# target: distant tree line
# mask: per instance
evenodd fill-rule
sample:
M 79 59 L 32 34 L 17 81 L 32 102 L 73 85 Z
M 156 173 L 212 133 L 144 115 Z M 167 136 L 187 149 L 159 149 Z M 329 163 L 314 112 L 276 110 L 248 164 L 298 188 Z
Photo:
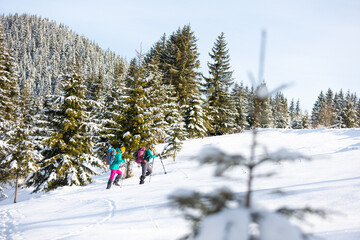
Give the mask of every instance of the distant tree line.
M 132 158 L 131 154 L 139 147 L 152 142 L 157 143 L 167 141 L 167 146 L 162 154 L 175 160 L 177 152 L 181 149 L 182 142 L 187 139 L 216 135 L 235 133 L 256 127 L 265 128 L 288 128 L 299 129 L 322 125 L 331 126 L 332 122 L 323 125 L 322 118 L 316 119 L 314 113 L 318 112 L 322 117 L 322 105 L 312 112 L 311 121 L 308 113 L 301 111 L 300 102 L 291 100 L 290 104 L 281 92 L 261 101 L 256 101 L 255 94 L 259 87 L 265 87 L 265 82 L 255 88 L 234 83 L 230 62 L 230 57 L 224 32 L 218 36 L 209 54 L 208 74 L 204 75 L 199 70 L 200 64 L 196 37 L 189 24 L 179 28 L 169 36 L 164 35 L 144 54 L 141 48 L 135 57 L 128 63 L 118 56 L 108 51 L 104 51 L 84 37 L 73 33 L 66 27 L 35 16 L 23 15 L 1 16 L 0 45 L 0 82 L 1 98 L 0 115 L 1 121 L 0 136 L 0 178 L 2 183 L 8 183 L 20 178 L 25 179 L 25 185 L 35 187 L 35 191 L 46 191 L 68 185 L 84 185 L 92 181 L 90 176 L 96 173 L 97 169 L 105 166 L 103 160 L 108 146 L 126 146 L 125 158 Z M 344 98 L 344 108 L 349 107 L 350 102 L 345 104 L 345 99 L 352 98 L 357 109 L 357 124 L 359 120 L 359 103 L 355 103 L 357 97 L 349 96 Z M 341 126 L 351 127 L 343 115 Z M 130 164 L 126 169 L 130 173 Z
M 343 90 L 334 93 L 331 89 L 327 89 L 329 90 L 325 94 L 321 91 L 314 105 L 312 112 L 311 119 L 312 124 L 313 128 L 320 127 L 355 128 L 360 126 L 360 100 L 357 98 L 356 93 L 351 93 L 349 90 L 345 95 Z

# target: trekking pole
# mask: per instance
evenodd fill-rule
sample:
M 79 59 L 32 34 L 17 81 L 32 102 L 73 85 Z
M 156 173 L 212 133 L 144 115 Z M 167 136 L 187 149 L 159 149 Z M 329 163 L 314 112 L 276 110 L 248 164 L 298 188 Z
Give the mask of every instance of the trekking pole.
M 168 174 L 167 173 L 165 169 L 162 159 L 162 156 L 160 154 L 160 159 L 164 172 L 164 174 Z

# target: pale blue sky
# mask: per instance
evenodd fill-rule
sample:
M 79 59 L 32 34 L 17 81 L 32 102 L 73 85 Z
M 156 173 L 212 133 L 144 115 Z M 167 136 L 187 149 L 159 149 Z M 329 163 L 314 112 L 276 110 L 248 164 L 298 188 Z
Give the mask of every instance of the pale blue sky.
M 190 23 L 197 38 L 202 71 L 207 74 L 207 61 L 211 61 L 208 55 L 218 35 L 224 31 L 230 53 L 232 67 L 236 81 L 250 85 L 247 75 L 250 70 L 257 76 L 258 68 L 261 30 L 266 28 L 267 34 L 264 76 L 270 89 L 285 83 L 292 83 L 292 86 L 282 90 L 288 99 L 299 99 L 303 110 L 311 110 L 321 90 L 325 91 L 329 88 L 335 91 L 341 90 L 355 92 L 360 96 L 360 0 L 225 0 L 219 1 L 205 0 L 104 0 L 0 0 L 0 14 L 21 13 L 35 14 L 66 25 L 76 32 L 85 36 L 99 44 L 102 48 L 110 50 L 129 60 L 136 55 L 135 50 L 139 50 L 141 44 L 145 52 L 165 33 L 169 35 L 180 27 Z

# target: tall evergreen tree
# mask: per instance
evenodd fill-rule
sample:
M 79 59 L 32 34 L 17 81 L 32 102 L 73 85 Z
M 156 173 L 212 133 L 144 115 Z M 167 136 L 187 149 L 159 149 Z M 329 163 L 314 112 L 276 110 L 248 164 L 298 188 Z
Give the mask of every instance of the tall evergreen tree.
M 293 123 L 295 119 L 296 114 L 295 111 L 296 111 L 295 108 L 295 103 L 293 98 L 290 103 L 289 109 L 289 113 L 291 125 L 291 126 L 295 125 Z
M 324 111 L 324 126 L 331 126 L 335 124 L 335 117 L 334 104 L 333 91 L 329 88 L 327 92 L 325 97 L 326 99 L 326 103 Z
M 0 93 L 1 91 L 0 98 L 0 182 L 8 182 L 14 176 L 11 164 L 11 154 L 18 146 L 9 140 L 15 137 L 16 133 L 16 126 L 18 126 L 19 120 L 19 95 L 18 76 L 15 71 L 15 67 L 14 60 L 5 44 L 5 37 L 1 23 L 0 26 Z
M 178 103 L 173 102 L 170 107 L 171 107 L 172 111 L 169 111 L 166 117 L 166 121 L 169 123 L 169 127 L 167 131 L 167 135 L 169 136 L 167 140 L 167 144 L 164 149 L 163 153 L 164 157 L 172 157 L 174 162 L 175 161 L 176 161 L 177 152 L 179 152 L 182 148 L 183 141 L 187 139 L 187 134 L 184 121 L 183 120 L 180 113 L 181 112 L 180 107 Z
M 91 176 L 96 173 L 93 167 L 101 167 L 103 163 L 97 158 L 93 157 L 92 153 L 92 149 L 94 145 L 94 139 L 89 133 L 89 115 L 87 111 L 88 102 L 85 97 L 86 89 L 83 77 L 79 74 L 79 66 L 77 62 L 76 69 L 70 74 L 64 76 L 64 95 L 59 99 L 60 110 L 53 120 L 55 125 L 56 130 L 52 136 L 46 140 L 47 149 L 44 153 L 44 159 L 41 163 L 40 170 L 32 175 L 28 179 L 27 184 L 36 187 L 35 191 L 49 191 L 61 186 L 72 185 L 84 185 L 92 181 Z
M 116 75 L 114 80 L 105 95 L 101 98 L 100 102 L 104 107 L 100 109 L 99 114 L 95 116 L 97 120 L 100 125 L 99 134 L 100 134 L 99 139 L 97 143 L 97 147 L 98 155 L 104 159 L 106 154 L 107 149 L 110 147 L 120 147 L 119 144 L 121 144 L 122 125 L 122 119 L 124 111 L 123 100 L 125 93 L 125 84 L 126 70 L 119 68 L 122 66 L 117 66 Z
M 188 137 L 192 138 L 199 137 L 204 138 L 207 134 L 207 122 L 208 118 L 203 110 L 203 105 L 204 105 L 203 101 L 198 93 L 194 93 L 194 94 L 190 96 L 190 101 L 189 99 L 188 105 L 182 105 L 183 111 L 186 113 L 182 114 L 185 116 L 184 120 L 186 128 L 188 133 Z
M 271 99 L 272 103 L 273 115 L 274 123 L 274 127 L 279 128 L 286 128 L 290 127 L 289 119 L 290 119 L 288 111 L 287 101 L 286 99 L 281 92 L 277 92 L 279 93 L 276 93 L 275 97 Z M 295 118 L 295 113 L 294 116 Z
M 344 116 L 343 120 L 345 125 L 347 128 L 351 128 L 358 127 L 357 122 L 357 115 L 355 107 L 355 101 L 356 97 L 351 95 L 350 92 L 348 92 L 345 98 L 345 103 Z
M 311 123 L 313 127 L 324 126 L 325 120 L 325 115 L 326 99 L 324 94 L 322 90 L 320 94 L 318 97 L 317 101 L 316 101 L 312 110 L 311 119 Z
M 247 105 L 248 105 L 248 101 L 247 96 L 248 98 L 247 88 L 243 87 L 243 83 L 239 84 L 241 85 L 235 84 L 235 85 L 232 92 L 232 96 L 234 104 L 235 113 L 234 122 L 235 126 L 234 127 L 234 131 L 242 131 L 249 128 L 249 124 L 246 120 L 246 118 L 248 114 L 248 110 Z
M 303 114 L 302 113 L 300 105 L 300 100 L 297 100 L 296 104 L 295 113 L 296 122 L 295 123 L 292 127 L 296 129 L 299 129 L 308 128 L 309 126 L 308 118 L 307 113 L 305 115 Z
M 200 66 L 199 55 L 196 42 L 197 40 L 189 24 L 181 29 L 180 28 L 170 36 L 168 41 L 166 51 L 164 58 L 165 63 L 164 64 L 165 83 L 171 83 L 175 88 L 176 95 L 180 105 L 187 104 L 193 92 L 197 91 L 199 87 L 200 75 L 198 69 Z
M 151 118 L 153 114 L 148 96 L 150 90 L 148 86 L 150 80 L 147 75 L 148 71 L 147 72 L 144 66 L 142 53 L 139 53 L 138 60 L 134 59 L 131 60 L 128 73 L 125 81 L 127 85 L 123 96 L 121 105 L 123 109 L 123 113 L 120 117 L 121 133 L 118 137 L 120 142 L 126 147 L 127 151 L 125 156 L 129 157 L 128 153 L 134 152 L 138 147 L 149 144 L 152 140 L 151 137 L 152 131 L 151 133 L 152 120 Z
M 335 124 L 340 128 L 346 127 L 344 123 L 344 117 L 345 102 L 344 95 L 342 89 L 341 89 L 339 93 L 335 93 L 334 100 L 334 108 L 335 114 L 334 112 L 335 118 Z
M 221 33 L 216 40 L 214 46 L 209 54 L 213 62 L 214 63 L 208 63 L 210 77 L 204 77 L 205 82 L 203 91 L 207 98 L 207 102 L 210 107 L 210 117 L 212 120 L 211 124 L 215 134 L 228 133 L 233 127 L 233 121 L 234 117 L 233 104 L 229 90 L 233 84 L 232 71 L 230 71 L 230 57 L 225 38 L 224 33 Z
M 19 110 L 21 110 L 20 118 L 14 131 L 14 135 L 9 141 L 10 145 L 14 146 L 7 159 L 10 163 L 10 170 L 12 177 L 15 181 L 15 188 L 14 203 L 18 202 L 17 201 L 17 196 L 19 183 L 20 179 L 24 179 L 30 174 L 38 170 L 38 163 L 42 158 L 41 154 L 36 150 L 37 142 L 35 138 L 34 140 L 33 120 L 30 114 L 30 108 L 27 95 L 28 97 L 27 87 L 22 91 L 21 98 L 21 106 L 19 106 Z
M 301 128 L 302 129 L 306 129 L 310 128 L 310 118 L 308 112 L 306 111 L 303 115 L 302 113 Z

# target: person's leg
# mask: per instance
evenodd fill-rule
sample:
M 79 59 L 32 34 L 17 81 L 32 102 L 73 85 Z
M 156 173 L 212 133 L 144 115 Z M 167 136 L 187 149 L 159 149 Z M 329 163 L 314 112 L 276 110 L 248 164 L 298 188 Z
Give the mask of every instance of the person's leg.
M 142 175 L 140 177 L 140 183 L 138 184 L 143 184 L 144 182 L 145 177 L 147 168 L 147 164 L 143 163 L 141 163 L 142 171 Z
M 145 177 L 147 169 L 147 164 L 145 163 L 141 163 L 142 171 L 142 176 L 144 176 Z
M 117 169 L 119 170 L 116 170 L 117 175 L 118 174 L 115 179 L 114 181 L 114 185 L 120 186 L 119 183 L 118 183 L 122 176 L 122 174 L 121 170 Z
M 152 174 L 152 167 L 151 169 L 150 164 L 145 164 L 147 165 L 146 170 L 146 176 L 148 176 Z
M 110 177 L 107 184 L 107 188 L 105 189 L 110 189 L 112 184 L 112 182 L 114 178 L 116 171 L 115 170 L 111 170 Z
M 117 173 L 117 170 L 111 170 L 110 176 L 109 180 L 113 181 L 116 173 Z

